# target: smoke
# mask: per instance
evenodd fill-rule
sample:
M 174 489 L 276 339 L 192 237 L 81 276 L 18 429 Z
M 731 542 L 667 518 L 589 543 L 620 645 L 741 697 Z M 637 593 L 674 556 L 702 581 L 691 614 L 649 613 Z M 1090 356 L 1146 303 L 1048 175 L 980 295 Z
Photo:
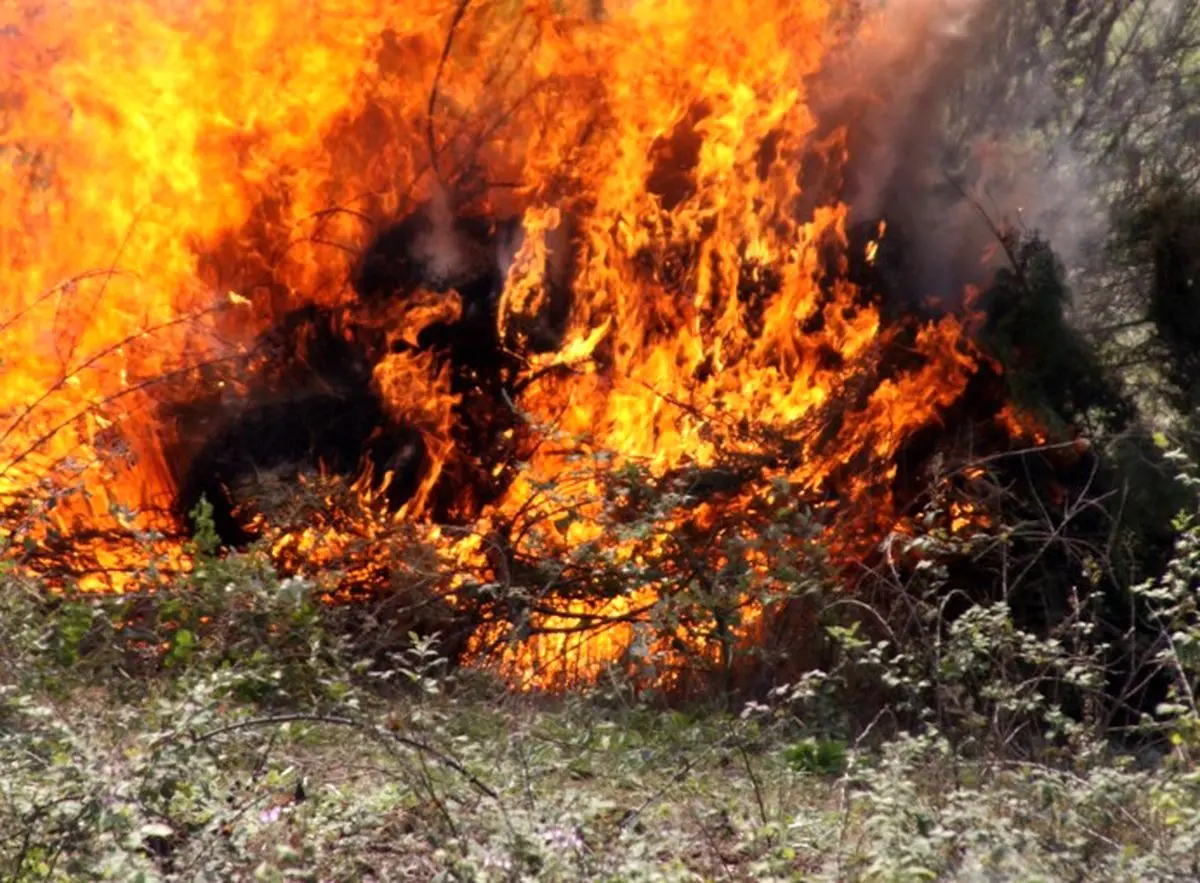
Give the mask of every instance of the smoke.
M 936 155 L 939 112 L 958 69 L 964 67 L 971 43 L 971 24 L 982 4 L 980 0 L 892 0 L 862 24 L 842 56 L 833 63 L 828 86 L 821 91 L 819 112 L 827 119 L 849 127 L 852 140 L 851 200 L 856 210 L 868 216 L 880 213 L 889 188 L 903 170 L 924 166 Z
M 846 127 L 850 157 L 845 194 L 854 221 L 884 217 L 907 234 L 905 245 L 916 298 L 956 302 L 968 282 L 984 282 L 996 265 L 995 231 L 1004 227 L 1035 229 L 1047 238 L 1068 267 L 1081 263 L 1108 220 L 1095 206 L 1096 172 L 1063 138 L 1048 137 L 1041 122 L 1054 116 L 1061 99 L 1045 84 L 1022 82 L 1019 89 L 1009 88 L 1009 72 L 995 67 L 1004 54 L 993 50 L 1003 13 L 985 0 L 886 0 L 858 29 L 817 89 L 817 113 L 827 128 Z
M 814 87 L 812 104 L 824 130 L 845 129 L 849 156 L 843 197 L 851 208 L 851 221 L 871 222 L 883 216 L 905 239 L 903 248 L 914 299 L 956 304 L 968 283 L 985 283 L 1004 257 L 996 247 L 996 229 L 1016 227 L 1041 232 L 1069 268 L 1083 266 L 1108 227 L 1108 214 L 1096 204 L 1105 173 L 1073 146 L 1067 134 L 1055 135 L 1044 122 L 1069 116 L 1053 86 L 1004 66 L 1024 53 L 1009 27 L 1020 16 L 1037 15 L 1031 6 L 1017 10 L 985 0 L 878 0 L 865 3 L 861 21 Z M 455 229 L 452 199 L 438 191 L 424 210 L 430 225 L 415 244 L 415 257 L 435 281 L 465 277 L 479 258 Z M 504 276 L 520 241 L 501 236 L 489 258 Z M 608 2 L 608 16 L 622 5 Z
M 417 209 L 414 235 L 408 246 L 420 283 L 436 290 L 457 289 L 460 295 L 467 295 L 464 285 L 472 288 L 472 298 L 484 293 L 473 288 L 483 280 L 503 280 L 521 243 L 522 232 L 518 222 L 470 217 L 459 213 L 452 192 L 436 187 L 429 200 Z M 490 298 L 497 295 L 496 285 L 489 285 L 485 295 Z M 468 308 L 479 304 L 464 304 Z
M 426 277 L 433 285 L 446 284 L 467 274 L 468 268 L 468 257 L 464 252 L 463 243 L 455 228 L 455 215 L 449 196 L 443 188 L 435 188 L 433 195 L 424 208 L 425 217 L 429 224 L 426 230 L 416 238 L 413 244 L 413 254 L 423 269 Z

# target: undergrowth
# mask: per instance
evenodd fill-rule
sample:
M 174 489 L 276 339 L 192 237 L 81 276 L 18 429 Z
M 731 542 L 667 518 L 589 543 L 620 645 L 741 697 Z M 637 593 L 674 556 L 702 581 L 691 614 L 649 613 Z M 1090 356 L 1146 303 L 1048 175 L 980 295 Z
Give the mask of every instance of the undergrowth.
M 556 696 L 513 695 L 482 670 L 457 667 L 433 632 L 369 653 L 338 610 L 320 602 L 315 581 L 278 575 L 263 552 L 220 555 L 200 519 L 192 574 L 151 594 L 104 598 L 54 593 L 12 566 L 3 573 L 0 616 L 0 879 L 15 881 L 118 880 L 1185 880 L 1200 877 L 1200 718 L 1195 700 L 1200 644 L 1195 588 L 1200 577 L 1200 522 L 1184 515 L 1172 566 L 1132 594 L 1154 627 L 1138 644 L 1166 686 L 1165 699 L 1119 729 L 1105 712 L 1113 657 L 1083 599 L 1045 634 L 1021 626 L 1005 599 L 975 604 L 951 619 L 945 602 L 957 589 L 929 549 L 978 542 L 937 532 L 902 540 L 929 561 L 904 573 L 886 568 L 852 600 L 831 589 L 816 617 L 824 663 L 758 689 L 672 705 L 616 667 L 591 687 Z M 813 605 L 811 572 L 802 596 Z

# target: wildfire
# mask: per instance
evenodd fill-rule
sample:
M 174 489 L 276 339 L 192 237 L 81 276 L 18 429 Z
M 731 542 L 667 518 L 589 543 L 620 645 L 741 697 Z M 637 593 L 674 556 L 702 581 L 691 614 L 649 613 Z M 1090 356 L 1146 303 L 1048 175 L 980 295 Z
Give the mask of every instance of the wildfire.
M 961 397 L 978 361 L 957 318 L 886 324 L 876 301 L 849 281 L 848 207 L 834 199 L 814 200 L 797 172 L 810 153 L 844 159 L 844 138 L 820 131 L 806 91 L 844 37 L 848 3 L 775 0 L 641 0 L 597 2 L 300 2 L 32 0 L 0 9 L 0 315 L 5 381 L 0 391 L 0 486 L 10 538 L 49 547 L 62 536 L 100 562 L 81 587 L 118 590 L 154 544 L 176 569 L 185 566 L 173 505 L 199 444 L 175 416 L 183 403 L 236 404 L 275 367 L 256 353 L 260 337 L 306 306 L 335 311 L 350 326 L 380 330 L 386 350 L 369 367 L 383 422 L 414 431 L 421 465 L 400 507 L 346 523 L 329 506 L 299 526 L 256 522 L 280 564 L 314 568 L 405 524 L 439 548 L 449 602 L 468 605 L 467 574 L 498 580 L 486 537 L 508 525 L 511 554 L 552 559 L 598 544 L 609 562 L 647 560 L 662 551 L 611 535 L 617 502 L 589 461 L 665 483 L 740 461 L 758 486 L 785 487 L 787 500 L 836 501 L 827 530 L 849 550 L 884 534 L 897 522 L 890 494 L 899 450 Z M 503 394 L 494 419 L 421 340 L 444 323 L 466 321 L 474 304 L 460 286 L 412 285 L 366 319 L 353 280 L 361 256 L 379 232 L 419 206 L 432 206 L 421 252 L 449 279 L 470 258 L 448 230 L 459 215 L 519 220 L 520 233 L 502 260 L 503 288 L 488 302 Z M 684 575 L 667 572 L 629 596 L 563 598 L 551 610 L 532 603 L 525 621 L 482 623 L 469 651 L 525 687 L 586 680 L 628 653 L 656 659 L 676 640 L 716 655 L 718 624 L 695 624 L 646 647 L 641 623 Z M 737 484 L 709 503 L 666 516 L 677 531 L 702 531 L 720 515 L 751 508 L 753 493 Z M 475 419 L 497 426 L 487 462 L 462 448 Z M 365 511 L 387 491 L 365 476 L 355 487 Z M 735 628 L 749 635 L 763 610 L 747 601 Z M 880 369 L 881 353 L 905 349 L 907 367 Z M 395 460 L 383 482 L 399 488 L 408 461 Z M 864 256 L 873 263 L 886 230 L 881 223 Z M 460 531 L 442 531 L 437 516 L 453 516 Z M 608 624 L 584 634 L 573 627 L 590 619 Z M 785 456 L 762 459 L 765 437 Z M 549 333 L 545 316 L 558 308 L 564 317 Z

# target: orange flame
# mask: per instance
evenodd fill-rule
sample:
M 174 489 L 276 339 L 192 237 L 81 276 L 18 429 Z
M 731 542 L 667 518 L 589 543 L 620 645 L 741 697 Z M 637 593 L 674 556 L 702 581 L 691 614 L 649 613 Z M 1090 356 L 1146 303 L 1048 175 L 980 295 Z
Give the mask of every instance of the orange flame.
M 376 227 L 450 188 L 499 215 L 521 215 L 525 233 L 499 304 L 501 331 L 518 343 L 549 297 L 544 272 L 552 238 L 570 214 L 581 244 L 571 270 L 573 298 L 564 342 L 550 355 L 525 354 L 518 408 L 543 435 L 510 488 L 479 525 L 524 518 L 523 548 L 544 556 L 599 539 L 603 529 L 603 489 L 597 479 L 566 481 L 580 457 L 604 456 L 615 471 L 634 464 L 656 478 L 760 451 L 763 432 L 792 452 L 785 463 L 759 466 L 760 476 L 815 498 L 833 486 L 862 529 L 887 530 L 892 520 L 888 485 L 901 444 L 959 397 L 976 364 L 959 321 L 947 317 L 912 333 L 917 368 L 878 379 L 877 356 L 892 340 L 878 308 L 839 273 L 825 281 L 831 249 L 845 257 L 847 208 L 835 203 L 804 216 L 798 159 L 810 151 L 838 154 L 840 141 L 819 135 L 805 90 L 839 41 L 840 4 L 818 0 L 630 0 L 596 16 L 593 3 L 479 2 L 449 10 L 444 0 L 342 4 L 328 0 L 63 2 L 29 2 L 0 9 L 0 319 L 6 382 L 0 390 L 0 497 L 14 505 L 44 483 L 83 487 L 47 515 L 57 532 L 83 534 L 113 528 L 116 504 L 137 508 L 127 521 L 140 530 L 174 528 L 165 510 L 176 489 L 166 456 L 177 430 L 162 418 L 161 402 L 184 399 L 291 307 L 350 303 L 348 270 Z M 518 685 L 585 679 L 639 645 L 638 611 L 653 605 L 663 585 L 604 601 L 573 600 L 536 622 L 545 634 L 491 653 Z M 400 353 L 376 366 L 375 381 L 391 412 L 419 429 L 431 456 L 418 490 L 398 518 L 420 525 L 430 493 L 453 458 L 454 396 L 430 360 Z M 343 533 L 332 521 L 274 538 L 274 553 L 318 565 Z M 451 541 L 427 525 L 452 568 L 487 568 L 480 542 Z M 406 337 L 456 305 L 433 296 L 408 308 L 394 335 Z M 610 618 L 612 626 L 584 639 L 565 627 L 589 617 Z M 96 542 L 114 571 L 120 552 L 108 538 Z M 504 627 L 477 636 L 477 651 L 503 639 Z M 234 394 L 242 378 L 217 372 Z M 740 627 L 747 630 L 760 611 L 746 609 Z M 529 674 L 550 658 L 550 675 Z M 97 577 L 83 587 L 113 587 Z

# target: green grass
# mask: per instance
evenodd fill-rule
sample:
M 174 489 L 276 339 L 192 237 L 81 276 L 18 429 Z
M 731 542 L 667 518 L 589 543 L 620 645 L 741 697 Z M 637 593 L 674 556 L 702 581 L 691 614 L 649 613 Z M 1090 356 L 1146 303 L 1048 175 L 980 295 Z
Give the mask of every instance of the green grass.
M 182 690 L 150 691 L 137 700 L 94 689 L 49 699 L 5 693 L 0 796 L 0 867 L 15 880 L 921 880 L 1114 880 L 1189 879 L 1200 847 L 1200 776 L 1167 769 L 1137 770 L 1130 762 L 1108 763 L 1081 774 L 1030 764 L 966 762 L 933 734 L 869 747 L 825 747 L 785 726 L 713 713 L 687 716 L 596 696 L 553 702 L 491 695 L 357 698 L 344 708 L 318 712 L 331 722 L 283 720 L 294 714 L 228 701 L 227 677 L 212 675 Z
M 8 881 L 633 881 L 1200 880 L 1200 724 L 1189 686 L 1145 731 L 1168 737 L 1167 753 L 1122 753 L 1097 719 L 1070 720 L 1038 686 L 1071 684 L 1099 699 L 1105 660 L 1080 620 L 1049 639 L 1018 630 L 1003 603 L 972 608 L 932 639 L 893 646 L 869 640 L 856 623 L 826 627 L 835 665 L 751 701 L 722 694 L 718 704 L 668 709 L 616 674 L 589 690 L 555 698 L 513 695 L 478 670 L 454 670 L 439 656 L 436 640 L 413 635 L 384 649 L 341 611 L 316 602 L 317 586 L 301 579 L 281 580 L 258 554 L 206 557 L 188 580 L 147 597 L 49 599 L 43 587 L 11 570 L 0 575 L 0 880 Z M 1195 683 L 1194 576 L 1200 572 L 1200 526 L 1185 522 L 1168 576 L 1144 589 L 1175 649 L 1161 661 L 1183 686 Z M 945 587 L 936 582 L 928 596 L 909 595 L 917 610 L 936 609 Z

